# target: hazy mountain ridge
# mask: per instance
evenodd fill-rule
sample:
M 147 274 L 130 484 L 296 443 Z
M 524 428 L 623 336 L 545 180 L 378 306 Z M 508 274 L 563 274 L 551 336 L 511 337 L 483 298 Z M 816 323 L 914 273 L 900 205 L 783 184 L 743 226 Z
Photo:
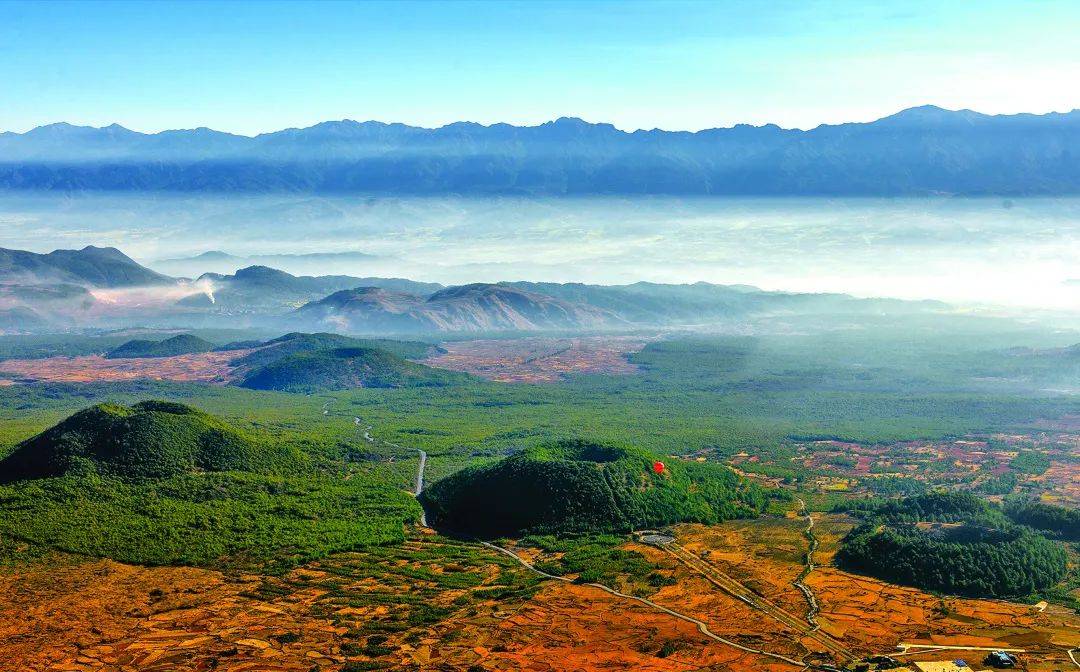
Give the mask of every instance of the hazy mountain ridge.
M 226 275 L 250 266 L 267 266 L 297 275 L 330 275 L 336 269 L 343 267 L 354 268 L 358 267 L 369 268 L 382 259 L 375 255 L 355 251 L 284 254 L 269 254 L 235 255 L 215 250 L 188 257 L 160 259 L 146 264 L 155 270 L 175 276 L 197 275 L 208 272 Z
M 143 134 L 114 125 L 99 129 L 57 123 L 20 134 L 0 133 L 0 189 L 217 191 L 221 192 L 424 193 L 818 195 L 987 194 L 1080 194 L 1080 111 L 1044 114 L 991 115 L 926 106 L 906 110 L 873 122 L 824 125 L 807 131 L 745 125 L 694 132 L 628 131 L 567 117 L 532 127 L 461 122 L 433 129 L 377 122 L 334 121 L 247 138 L 204 129 Z
M 690 327 L 736 323 L 750 318 L 800 316 L 831 322 L 835 316 L 906 315 L 942 311 L 948 307 L 940 302 L 858 298 L 840 294 L 801 294 L 765 291 L 749 286 L 727 286 L 704 283 L 671 285 L 641 282 L 627 285 L 521 282 L 476 283 L 450 287 L 398 278 L 361 278 L 350 276 L 298 276 L 265 266 L 250 266 L 230 275 L 204 273 L 195 280 L 171 278 L 149 270 L 113 248 L 88 247 L 82 250 L 58 250 L 46 255 L 0 249 L 0 293 L 0 321 L 5 332 L 95 326 L 266 327 L 364 334 L 411 334 L 464 332 L 616 331 L 647 327 Z
M 523 331 L 612 328 L 623 322 L 617 315 L 610 312 L 501 284 L 478 283 L 443 289 L 426 298 L 406 293 L 370 287 L 342 291 L 301 307 L 294 316 L 304 324 L 327 325 L 348 331 L 361 331 L 365 329 L 398 333 L 452 331 Z
M 423 295 L 440 289 L 441 285 L 394 278 L 361 278 L 350 276 L 327 275 L 323 276 L 298 276 L 265 266 L 251 266 L 237 270 L 232 276 L 210 273 L 202 274 L 195 282 L 207 284 L 211 289 L 212 294 L 195 294 L 183 300 L 183 305 L 221 310 L 277 310 L 291 309 L 307 303 L 321 299 L 334 292 L 364 286 L 384 287 L 403 290 Z
M 58 249 L 46 254 L 39 254 L 27 251 L 0 248 L 0 282 L 31 284 L 63 283 L 110 288 L 171 284 L 175 280 L 144 267 L 115 248 L 88 246 L 78 250 Z

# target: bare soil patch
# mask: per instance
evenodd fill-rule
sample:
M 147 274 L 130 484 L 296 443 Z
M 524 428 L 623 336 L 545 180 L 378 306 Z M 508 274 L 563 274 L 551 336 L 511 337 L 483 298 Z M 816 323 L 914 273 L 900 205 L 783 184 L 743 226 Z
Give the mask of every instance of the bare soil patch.
M 37 671 L 335 671 L 352 661 L 390 670 L 527 670 L 541 672 L 630 669 L 657 672 L 701 670 L 792 672 L 798 668 L 708 640 L 690 623 L 589 586 L 550 581 L 537 583 L 534 575 L 498 553 L 419 533 L 403 545 L 337 555 L 279 576 L 236 575 L 194 568 L 152 568 L 73 558 L 0 571 L 0 660 L 10 669 Z M 1029 671 L 1070 669 L 1065 649 L 1080 646 L 1080 616 L 1052 605 L 1043 612 L 1021 603 L 941 597 L 842 572 L 829 564 L 841 537 L 852 525 L 844 516 L 815 514 L 819 566 L 804 580 L 819 599 L 821 629 L 857 654 L 892 653 L 900 642 L 961 646 L 994 646 L 1029 649 L 1021 658 Z M 802 618 L 809 605 L 792 582 L 802 569 L 804 520 L 792 517 L 734 521 L 716 526 L 685 525 L 676 529 L 679 543 L 785 611 Z M 713 632 L 747 646 L 798 658 L 823 652 L 815 640 L 730 596 L 659 548 L 629 543 L 624 548 L 638 550 L 678 579 L 649 596 L 654 602 L 705 621 Z M 942 652 L 907 656 L 907 660 L 980 659 L 977 652 Z
M 111 382 L 142 379 L 165 380 L 226 384 L 236 376 L 236 368 L 230 365 L 231 361 L 247 354 L 250 350 L 201 353 L 159 358 L 131 358 L 109 359 L 99 355 L 23 360 L 12 359 L 0 362 L 0 374 L 28 381 L 80 383 L 89 382 Z
M 614 375 L 627 375 L 637 370 L 627 359 L 627 355 L 641 350 L 650 339 L 641 337 L 619 336 L 596 336 L 567 338 L 533 337 L 508 340 L 478 340 L 442 343 L 441 347 L 447 351 L 422 362 L 430 366 L 465 372 L 494 381 L 537 383 L 558 381 L 570 374 L 590 373 Z

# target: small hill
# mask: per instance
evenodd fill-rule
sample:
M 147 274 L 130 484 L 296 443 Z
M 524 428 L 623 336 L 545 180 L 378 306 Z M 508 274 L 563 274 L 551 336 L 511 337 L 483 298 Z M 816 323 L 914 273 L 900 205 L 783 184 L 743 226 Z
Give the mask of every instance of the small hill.
M 191 334 L 181 334 L 161 341 L 145 340 L 138 339 L 129 341 L 108 352 L 105 357 L 110 359 L 131 358 L 155 358 L 209 352 L 215 349 L 214 344 Z
M 468 375 L 436 369 L 411 362 L 381 349 L 362 347 L 349 347 L 292 354 L 252 371 L 239 385 L 252 389 L 294 392 L 305 392 L 368 388 L 416 387 L 442 386 L 469 380 Z
M 764 507 L 765 493 L 723 466 L 671 461 L 661 475 L 652 470 L 655 457 L 641 450 L 577 441 L 565 441 L 529 449 L 493 464 L 466 469 L 433 484 L 420 496 L 431 524 L 441 530 L 487 538 L 535 533 L 569 533 L 623 531 L 682 522 L 710 523 L 759 513 Z
M 17 306 L 12 308 L 6 308 L 0 309 L 0 332 L 20 332 L 44 327 L 48 324 L 48 320 L 44 318 L 33 310 L 23 306 Z
M 219 418 L 182 404 L 163 401 L 145 401 L 130 407 L 113 404 L 99 404 L 78 412 L 51 428 L 19 444 L 11 454 L 0 463 L 0 473 L 5 481 L 91 473 L 130 479 L 165 478 L 190 472 L 211 471 L 277 471 L 294 465 L 300 458 L 292 449 L 260 441 Z
M 841 569 L 869 575 L 886 581 L 937 592 L 976 597 L 1023 597 L 1054 586 L 1067 574 L 1066 553 L 1059 545 L 1029 528 L 1010 523 L 999 509 L 968 493 L 933 493 L 883 503 L 863 512 L 864 522 L 845 537 L 834 561 Z
M 1004 509 L 1006 515 L 1013 521 L 1019 524 L 1024 525 L 1061 539 L 1072 541 L 1080 541 L 1080 509 L 1063 507 L 1049 504 L 1038 499 L 1022 498 L 1014 498 L 1006 501 Z
M 262 347 L 244 356 L 233 360 L 230 364 L 249 370 L 265 366 L 295 354 L 314 352 L 338 348 L 376 348 L 404 358 L 418 359 L 428 356 L 436 347 L 427 343 L 415 341 L 401 341 L 385 339 L 363 339 L 328 333 L 309 333 L 293 332 L 265 342 Z

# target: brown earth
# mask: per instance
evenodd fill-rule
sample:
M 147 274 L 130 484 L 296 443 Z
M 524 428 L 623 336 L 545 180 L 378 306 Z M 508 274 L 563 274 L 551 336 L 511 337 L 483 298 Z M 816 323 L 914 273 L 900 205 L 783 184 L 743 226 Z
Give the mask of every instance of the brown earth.
M 477 546 L 419 533 L 402 545 L 341 554 L 279 576 L 236 575 L 194 568 L 143 568 L 107 561 L 66 558 L 0 572 L 0 670 L 131 671 L 259 670 L 338 671 L 349 661 L 376 661 L 393 670 L 516 670 L 555 671 L 644 670 L 655 672 L 701 670 L 794 672 L 798 667 L 743 652 L 704 637 L 691 623 L 589 586 L 539 580 L 512 560 Z M 815 514 L 821 546 L 815 557 L 821 565 L 805 579 L 820 601 L 822 631 L 860 655 L 893 652 L 899 643 L 1028 648 L 1021 657 L 1028 670 L 1070 669 L 1064 649 L 1080 645 L 1080 617 L 1053 605 L 1041 614 L 1031 606 L 1001 601 L 944 598 L 839 571 L 827 564 L 851 522 L 840 516 Z M 791 583 L 801 570 L 805 521 L 791 517 L 729 522 L 718 526 L 685 525 L 678 528 L 678 543 L 797 619 L 806 618 L 807 600 Z M 661 549 L 629 542 L 625 547 L 642 553 L 678 581 L 649 595 L 654 602 L 705 621 L 714 633 L 749 647 L 800 658 L 821 649 L 812 638 L 735 599 Z M 907 660 L 981 659 L 981 653 L 964 651 L 908 656 Z
M 71 561 L 0 575 L 0 589 L 9 597 L 0 608 L 0 660 L 21 670 L 77 671 L 134 670 L 153 672 L 189 670 L 339 670 L 347 660 L 368 660 L 349 643 L 364 640 L 357 633 L 396 610 L 396 606 L 341 596 L 373 594 L 379 587 L 356 560 L 363 554 L 345 554 L 339 558 L 300 569 L 286 577 L 230 576 L 202 569 L 137 567 L 108 561 Z M 710 643 L 691 624 L 589 587 L 549 581 L 530 600 L 482 600 L 429 627 L 390 635 L 393 653 L 379 657 L 391 669 L 466 669 L 477 665 L 486 670 L 587 671 L 606 669 L 638 669 L 659 672 L 710 669 L 785 672 L 793 667 Z M 431 599 L 435 604 L 449 604 L 465 590 L 450 590 Z M 410 543 L 429 552 L 438 541 L 420 540 Z M 417 573 L 424 563 L 411 562 L 406 569 Z M 407 595 L 409 586 L 393 587 Z M 667 644 L 669 655 L 657 655 Z M 510 564 L 509 571 L 526 573 Z
M 232 380 L 236 374 L 236 368 L 230 365 L 231 361 L 247 354 L 252 350 L 237 350 L 233 351 L 201 353 L 159 358 L 128 358 L 108 359 L 99 355 L 23 360 L 13 359 L 0 362 L 0 373 L 30 381 L 81 383 L 88 382 L 110 382 L 142 379 L 167 380 L 224 384 Z
M 535 337 L 501 340 L 476 340 L 444 343 L 440 345 L 446 352 L 427 359 L 423 363 L 434 367 L 466 372 L 480 377 L 502 382 L 556 382 L 571 374 L 587 373 L 624 375 L 637 371 L 625 355 L 640 351 L 650 339 L 640 337 L 616 336 L 567 338 Z

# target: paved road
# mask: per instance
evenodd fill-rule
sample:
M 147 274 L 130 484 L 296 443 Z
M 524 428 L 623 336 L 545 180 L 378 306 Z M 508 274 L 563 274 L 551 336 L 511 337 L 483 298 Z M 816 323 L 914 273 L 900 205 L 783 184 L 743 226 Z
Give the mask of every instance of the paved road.
M 1080 648 L 1076 649 L 1073 649 L 1067 652 L 1071 661 L 1080 668 L 1080 659 L 1079 661 L 1076 654 L 1080 652 Z
M 420 449 L 416 449 L 420 455 L 418 470 L 416 478 L 414 496 L 418 498 L 424 487 L 424 477 L 427 460 L 427 453 Z M 420 523 L 422 527 L 428 527 L 426 513 L 421 502 L 421 512 Z
M 419 454 L 419 465 L 415 483 L 414 496 L 419 496 L 423 489 L 424 485 L 424 476 L 427 460 L 427 453 L 420 449 L 416 449 Z

